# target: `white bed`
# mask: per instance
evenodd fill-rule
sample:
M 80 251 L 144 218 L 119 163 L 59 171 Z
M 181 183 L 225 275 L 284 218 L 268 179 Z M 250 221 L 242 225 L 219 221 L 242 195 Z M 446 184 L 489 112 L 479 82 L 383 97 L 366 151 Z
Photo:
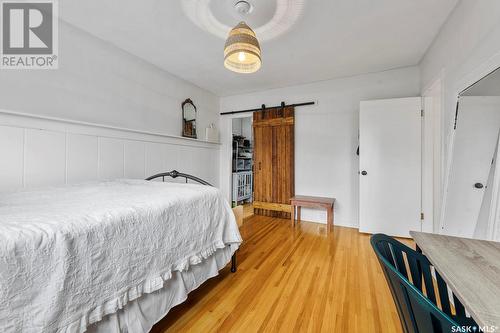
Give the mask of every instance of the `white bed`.
M 108 181 L 18 192 L 0 195 L 0 332 L 146 332 L 174 306 L 182 302 L 189 292 L 211 277 L 228 263 L 241 242 L 234 216 L 228 204 L 216 188 L 201 185 L 154 182 L 135 180 Z

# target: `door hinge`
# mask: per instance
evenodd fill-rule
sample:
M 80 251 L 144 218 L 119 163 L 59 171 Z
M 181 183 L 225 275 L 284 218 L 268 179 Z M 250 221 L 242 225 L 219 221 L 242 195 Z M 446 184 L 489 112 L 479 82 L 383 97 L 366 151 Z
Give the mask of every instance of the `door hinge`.
M 420 217 L 421 220 L 424 220 L 424 214 L 425 213 L 421 212 Z
M 421 109 L 421 117 L 424 117 L 424 111 L 425 110 Z

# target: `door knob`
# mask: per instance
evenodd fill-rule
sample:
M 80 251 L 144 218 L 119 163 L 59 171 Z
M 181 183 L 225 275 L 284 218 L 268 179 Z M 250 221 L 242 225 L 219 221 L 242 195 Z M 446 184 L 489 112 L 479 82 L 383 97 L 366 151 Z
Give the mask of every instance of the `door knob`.
M 476 189 L 481 189 L 485 186 L 481 183 L 475 183 L 474 186 Z
M 367 171 L 363 170 L 361 173 L 361 175 L 365 176 L 366 174 L 367 176 Z

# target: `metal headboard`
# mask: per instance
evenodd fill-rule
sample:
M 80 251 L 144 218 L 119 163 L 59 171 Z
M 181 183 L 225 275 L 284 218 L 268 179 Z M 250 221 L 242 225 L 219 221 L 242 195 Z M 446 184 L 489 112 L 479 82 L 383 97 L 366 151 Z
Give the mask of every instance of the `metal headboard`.
M 162 178 L 163 183 L 165 181 L 165 177 L 170 177 L 174 179 L 180 177 L 185 178 L 187 184 L 188 180 L 191 180 L 197 182 L 203 185 L 211 186 L 214 187 L 211 184 L 199 178 L 192 175 L 187 174 L 179 172 L 175 170 L 172 171 L 163 173 L 156 174 L 145 179 L 147 180 L 151 180 L 159 178 Z
M 156 174 L 145 179 L 147 180 L 147 181 L 159 178 L 162 178 L 162 181 L 165 182 L 165 177 L 170 177 L 174 179 L 180 177 L 185 178 L 187 184 L 188 180 L 191 180 L 200 183 L 200 184 L 209 186 L 214 187 L 211 184 L 195 176 L 179 172 L 175 170 L 172 171 L 163 173 Z M 231 272 L 236 272 L 237 268 L 236 269 L 237 264 L 236 259 L 236 252 L 232 255 L 231 262 Z

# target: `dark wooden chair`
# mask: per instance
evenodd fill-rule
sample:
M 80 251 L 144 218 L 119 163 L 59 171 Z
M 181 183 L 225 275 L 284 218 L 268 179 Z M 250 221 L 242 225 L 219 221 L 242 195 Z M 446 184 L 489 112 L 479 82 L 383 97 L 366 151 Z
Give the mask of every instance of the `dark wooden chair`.
M 371 244 L 378 258 L 389 286 L 405 333 L 438 333 L 461 332 L 461 327 L 470 327 L 471 332 L 479 332 L 479 328 L 472 318 L 466 316 L 464 307 L 460 302 L 448 289 L 446 284 L 440 275 L 432 266 L 427 257 L 394 239 L 384 234 L 376 234 L 371 237 Z M 450 300 L 450 295 L 453 300 L 453 305 Z

